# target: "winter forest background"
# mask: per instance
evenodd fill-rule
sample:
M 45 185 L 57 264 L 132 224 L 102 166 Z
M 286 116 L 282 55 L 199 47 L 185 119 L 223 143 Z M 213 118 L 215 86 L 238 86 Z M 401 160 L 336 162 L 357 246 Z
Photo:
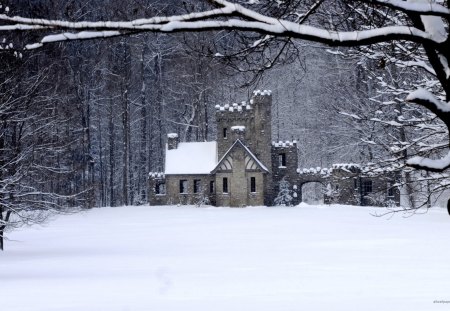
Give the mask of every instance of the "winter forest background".
M 226 31 L 167 34 L 146 33 L 100 40 L 72 41 L 47 45 L 35 50 L 22 52 L 21 45 L 40 33 L 17 32 L 12 42 L 3 41 L 0 53 L 1 165 L 3 200 L 19 200 L 21 204 L 47 204 L 89 207 L 145 204 L 147 200 L 147 177 L 149 172 L 163 170 L 163 157 L 167 133 L 177 132 L 183 141 L 215 140 L 214 105 L 248 100 L 254 89 L 271 89 L 273 93 L 273 140 L 299 140 L 300 167 L 328 167 L 335 163 L 376 163 L 375 167 L 392 167 L 402 170 L 404 202 L 412 206 L 435 203 L 447 186 L 441 182 L 447 176 L 403 169 L 404 159 L 413 154 L 431 151 L 439 153 L 448 137 L 442 123 L 434 115 L 418 106 L 405 106 L 404 99 L 412 87 L 419 85 L 432 89 L 435 81 L 425 74 L 417 75 L 418 68 L 403 65 L 413 57 L 404 51 L 416 48 L 396 43 L 387 43 L 374 53 L 369 53 L 372 47 L 356 49 L 327 47 L 317 43 L 297 41 L 285 48 L 283 40 L 272 40 L 262 47 L 256 44 L 262 35 Z M 27 17 L 68 20 L 128 20 L 142 15 L 147 16 L 179 14 L 191 11 L 196 1 L 123 1 L 111 0 L 101 1 L 17 0 L 3 2 L 3 9 L 8 6 L 9 14 Z

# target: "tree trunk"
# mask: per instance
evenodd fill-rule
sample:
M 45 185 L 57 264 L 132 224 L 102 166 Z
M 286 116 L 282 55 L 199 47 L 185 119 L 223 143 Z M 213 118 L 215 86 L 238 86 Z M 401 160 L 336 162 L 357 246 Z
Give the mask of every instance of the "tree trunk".
M 124 75 L 121 86 L 122 88 L 122 116 L 123 138 L 122 142 L 123 158 L 123 180 L 122 178 L 123 184 L 122 188 L 123 200 L 122 204 L 127 206 L 131 204 L 130 200 L 131 194 L 130 179 L 131 157 L 130 146 L 131 142 L 130 123 L 130 105 L 128 93 L 130 89 L 129 85 L 130 77 L 130 53 L 128 45 L 124 43 L 124 52 L 123 59 L 124 71 Z
M 4 242 L 3 233 L 3 229 L 0 229 L 0 250 L 3 251 L 4 249 Z
M 100 177 L 99 175 L 100 181 L 99 185 L 100 187 L 100 206 L 102 207 L 106 206 L 106 199 L 105 190 L 106 180 L 104 172 L 103 153 L 103 141 L 102 126 L 99 109 L 97 107 L 97 119 L 98 135 L 98 139 L 99 161 L 99 171 Z
M 147 185 L 147 175 L 150 170 L 148 166 L 147 155 L 147 149 L 148 139 L 147 135 L 148 127 L 146 98 L 145 69 L 144 61 L 145 55 L 145 49 L 143 47 L 140 61 L 141 63 L 141 95 L 141 141 L 139 145 L 139 156 L 140 162 L 139 166 L 141 170 L 137 172 L 138 176 L 138 187 L 139 201 L 142 203 L 147 202 L 147 193 L 146 189 Z
M 127 86 L 125 86 L 123 102 L 122 110 L 123 142 L 122 140 L 123 156 L 123 199 L 123 205 L 129 205 L 129 189 L 130 191 L 129 182 L 129 168 L 130 166 L 129 151 L 130 142 L 129 113 L 128 95 L 127 94 L 128 90 Z
M 112 100 L 110 100 L 109 115 L 109 122 L 108 126 L 109 134 L 109 194 L 110 206 L 114 207 L 116 205 L 115 198 L 115 190 L 114 192 L 115 185 L 115 181 L 114 177 L 115 171 L 115 144 L 113 116 L 113 104 Z
M 1 227 L 0 225 L 0 250 L 3 251 L 4 249 L 4 231 L 6 227 L 6 225 L 2 225 Z M 7 211 L 5 217 L 3 217 L 3 211 L 0 207 L 0 220 L 4 223 L 6 224 L 8 222 L 12 212 L 11 211 Z

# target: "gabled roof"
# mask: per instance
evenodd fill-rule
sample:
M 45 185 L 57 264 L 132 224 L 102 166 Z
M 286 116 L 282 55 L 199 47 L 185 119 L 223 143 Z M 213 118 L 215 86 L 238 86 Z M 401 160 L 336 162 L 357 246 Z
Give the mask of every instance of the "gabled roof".
M 214 140 L 213 142 L 191 142 L 179 143 L 177 149 L 168 150 L 166 146 L 165 165 L 165 169 L 164 173 L 167 175 L 190 174 L 209 174 L 215 167 L 217 163 L 217 144 Z
M 245 150 L 247 154 L 255 163 L 261 170 L 267 173 L 269 172 L 269 171 L 263 163 L 250 151 L 248 147 L 243 144 L 238 138 L 233 144 L 225 153 L 211 172 L 211 173 L 215 173 L 220 167 L 232 150 L 237 147 L 241 147 Z

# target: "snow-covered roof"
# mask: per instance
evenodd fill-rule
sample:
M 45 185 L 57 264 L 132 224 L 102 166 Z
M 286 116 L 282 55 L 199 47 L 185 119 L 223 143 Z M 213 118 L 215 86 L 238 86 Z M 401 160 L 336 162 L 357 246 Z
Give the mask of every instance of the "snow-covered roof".
M 209 174 L 215 167 L 217 163 L 217 143 L 215 142 L 199 142 L 179 143 L 177 149 L 168 150 L 166 147 L 165 172 L 166 175 L 171 174 Z
M 266 166 L 251 152 L 249 148 L 242 143 L 238 138 L 232 145 L 225 153 L 219 161 L 212 171 L 215 172 L 220 166 L 220 165 L 228 155 L 235 146 L 241 146 L 247 153 L 256 163 L 264 172 L 269 172 Z

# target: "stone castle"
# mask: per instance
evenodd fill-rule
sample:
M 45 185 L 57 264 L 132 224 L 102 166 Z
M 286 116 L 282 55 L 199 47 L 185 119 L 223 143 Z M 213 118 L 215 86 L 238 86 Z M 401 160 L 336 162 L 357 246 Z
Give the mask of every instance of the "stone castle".
M 397 187 L 395 174 L 391 173 L 376 174 L 358 165 L 350 164 L 335 165 L 330 169 L 317 168 L 305 170 L 298 169 L 298 141 L 272 142 L 272 91 L 255 91 L 250 101 L 216 106 L 217 140 L 210 142 L 180 142 L 177 134 L 168 134 L 164 172 L 153 172 L 149 174 L 149 205 L 188 204 L 208 204 L 220 206 L 242 207 L 264 205 L 268 206 L 281 204 L 296 205 L 302 201 L 302 185 L 312 182 L 318 182 L 323 185 L 325 202 L 358 205 L 398 204 L 400 195 Z

